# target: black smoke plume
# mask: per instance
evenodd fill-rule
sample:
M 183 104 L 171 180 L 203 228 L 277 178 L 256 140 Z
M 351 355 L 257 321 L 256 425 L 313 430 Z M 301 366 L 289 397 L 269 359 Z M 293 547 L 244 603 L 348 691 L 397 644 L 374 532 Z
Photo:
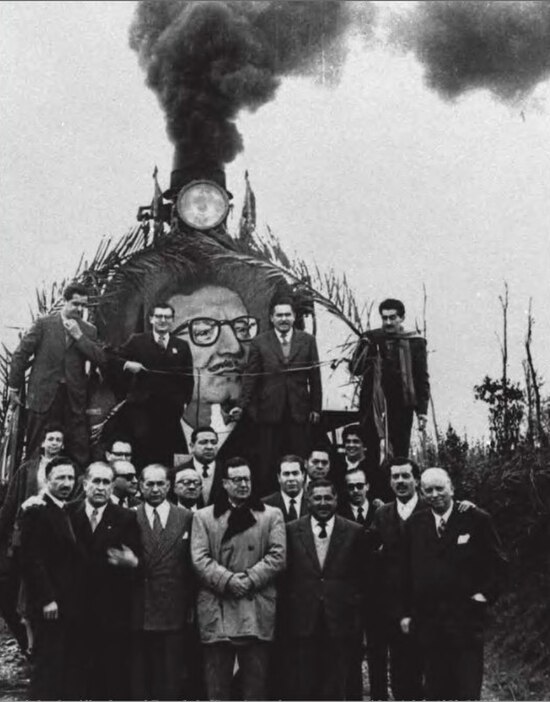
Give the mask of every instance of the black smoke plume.
M 218 2 L 171 0 L 143 0 L 138 4 L 130 32 L 130 46 L 138 53 L 140 63 L 146 73 L 146 84 L 156 93 L 165 112 L 168 135 L 186 160 L 205 160 L 218 164 L 229 163 L 243 148 L 242 138 L 234 121 L 242 108 L 253 110 L 273 99 L 282 77 L 293 74 L 307 75 L 320 68 L 328 80 L 336 79 L 345 56 L 345 35 L 352 22 L 356 23 L 359 4 L 364 33 L 374 11 L 369 3 L 352 3 L 323 0 L 266 2 L 256 1 Z
M 393 36 L 404 48 L 412 50 L 425 67 L 427 84 L 445 98 L 452 99 L 472 89 L 487 89 L 503 101 L 512 101 L 525 97 L 542 81 L 550 75 L 550 1 L 526 2 L 466 0 L 468 1 L 421 2 L 408 18 L 397 22 Z

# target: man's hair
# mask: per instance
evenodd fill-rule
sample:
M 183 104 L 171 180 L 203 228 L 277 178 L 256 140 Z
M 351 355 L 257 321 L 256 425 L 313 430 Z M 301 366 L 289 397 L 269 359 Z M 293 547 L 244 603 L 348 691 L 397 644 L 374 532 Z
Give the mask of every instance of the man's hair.
M 370 482 L 367 475 L 366 471 L 361 468 L 355 468 L 351 470 L 350 470 L 345 474 L 345 478 L 346 484 L 347 486 L 347 478 L 351 475 L 355 473 L 361 473 L 363 476 L 365 480 L 367 487 L 369 486 Z
M 342 442 L 345 442 L 349 436 L 357 436 L 361 441 L 364 445 L 364 441 L 361 434 L 361 429 L 359 424 L 353 424 L 347 426 L 343 429 L 342 436 Z
M 419 480 L 421 473 L 419 465 L 412 459 L 407 457 L 395 457 L 388 460 L 387 465 L 387 471 L 389 476 L 391 477 L 391 468 L 394 466 L 398 466 L 411 465 L 412 470 L 412 474 L 415 480 Z
M 173 306 L 168 302 L 164 300 L 156 302 L 150 306 L 149 311 L 149 317 L 153 316 L 156 309 L 170 309 L 172 313 L 172 316 L 175 316 L 175 310 Z
M 104 450 L 112 454 L 113 448 L 115 443 L 124 443 L 129 445 L 132 450 L 132 443 L 128 437 L 123 436 L 119 436 L 109 440 Z
M 91 471 L 91 469 L 97 466 L 105 467 L 111 471 L 114 481 L 115 473 L 113 468 L 109 464 L 104 461 L 94 461 L 88 465 L 85 471 L 84 475 L 85 479 L 89 479 Z
M 293 313 L 296 314 L 296 308 L 294 300 L 288 296 L 276 296 L 270 301 L 269 308 L 269 316 L 271 316 L 274 312 L 275 307 L 279 305 L 289 305 L 292 309 Z
M 76 475 L 77 471 L 76 466 L 72 459 L 66 456 L 56 456 L 47 463 L 45 467 L 45 477 L 48 478 L 54 468 L 60 466 L 71 466 L 74 470 Z
M 77 283 L 73 283 L 68 285 L 65 289 L 63 293 L 63 297 L 65 301 L 70 301 L 74 295 L 86 296 L 90 295 L 88 289 L 84 285 Z
M 321 452 L 326 453 L 329 459 L 330 462 L 331 460 L 331 449 L 325 444 L 317 444 L 312 447 L 308 454 L 308 459 L 311 458 L 312 454 L 315 452 Z
M 193 444 L 196 442 L 197 438 L 200 433 L 206 433 L 206 432 L 214 434 L 218 439 L 218 433 L 210 426 L 204 425 L 196 428 L 192 431 L 191 436 L 191 443 Z
M 383 310 L 395 310 L 398 316 L 403 318 L 405 315 L 405 307 L 402 301 L 397 299 L 387 298 L 380 303 L 379 308 L 378 307 L 380 316 Z
M 223 469 L 223 475 L 222 473 L 223 478 L 228 478 L 229 469 L 244 466 L 248 467 L 251 472 L 251 467 L 249 462 L 244 458 L 238 456 L 228 459 L 225 463 Z
M 62 424 L 56 423 L 48 424 L 44 430 L 42 438 L 43 440 L 46 438 L 47 434 L 56 432 L 62 434 L 65 438 L 65 430 Z
M 308 482 L 307 489 L 306 491 L 308 495 L 312 494 L 312 493 L 315 488 L 319 488 L 330 487 L 332 491 L 335 496 L 337 495 L 337 491 L 335 486 L 333 482 L 325 478 L 318 478 Z
M 305 471 L 305 464 L 304 459 L 297 455 L 293 454 L 287 454 L 282 457 L 278 462 L 277 469 L 277 473 L 280 475 L 283 464 L 288 463 L 298 463 L 301 471 L 303 474 Z
M 147 465 L 141 470 L 140 477 L 141 481 L 145 480 L 145 472 L 149 469 L 162 469 L 165 475 L 165 479 L 168 481 L 170 480 L 169 469 L 165 465 L 158 463 L 152 463 Z

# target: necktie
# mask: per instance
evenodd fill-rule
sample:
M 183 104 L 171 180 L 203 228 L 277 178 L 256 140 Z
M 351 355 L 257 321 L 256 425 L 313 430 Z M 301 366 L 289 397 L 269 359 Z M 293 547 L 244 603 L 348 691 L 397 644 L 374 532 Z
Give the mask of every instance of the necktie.
M 159 334 L 158 339 L 158 344 L 164 349 L 168 348 L 167 347 L 167 340 L 168 342 L 167 336 L 166 334 L 162 335 Z
M 290 345 L 286 333 L 282 333 L 281 336 L 281 343 L 283 355 L 285 359 L 288 359 L 290 349 Z
M 202 476 L 203 478 L 207 478 L 208 476 L 208 464 L 203 464 L 202 469 Z
M 327 525 L 326 521 L 322 520 L 318 520 L 318 524 L 320 527 L 319 535 L 318 533 L 319 538 L 327 538 L 328 535 L 326 529 L 326 525 Z
M 99 510 L 96 508 L 94 508 L 91 514 L 90 519 L 90 524 L 92 532 L 95 532 L 99 522 Z
M 156 540 L 160 538 L 163 529 L 159 514 L 155 507 L 153 510 L 153 533 Z
M 437 534 L 439 538 L 442 538 L 446 528 L 446 522 L 444 519 L 440 519 L 440 520 L 437 526 Z
M 356 522 L 364 526 L 365 520 L 363 513 L 363 507 L 358 507 Z
M 294 520 L 298 518 L 296 507 L 296 502 L 295 498 L 291 498 L 290 500 L 290 504 L 288 512 L 288 516 L 289 520 L 290 521 Z

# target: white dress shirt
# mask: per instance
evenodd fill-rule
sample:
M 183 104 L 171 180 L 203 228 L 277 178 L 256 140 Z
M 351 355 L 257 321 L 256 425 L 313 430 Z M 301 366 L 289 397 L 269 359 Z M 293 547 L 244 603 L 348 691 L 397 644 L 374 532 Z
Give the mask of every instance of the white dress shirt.
M 367 500 L 366 499 L 362 505 L 358 506 L 351 504 L 352 511 L 354 516 L 354 518 L 357 522 L 359 506 L 360 507 L 362 508 L 362 515 L 363 519 L 366 519 L 369 508 L 369 501 Z
M 64 509 L 66 503 L 60 500 L 55 497 L 47 490 L 45 490 L 45 493 L 54 504 L 61 509 Z
M 396 503 L 397 507 L 397 511 L 400 518 L 405 521 L 410 517 L 416 506 L 418 502 L 418 495 L 416 492 L 408 501 L 404 503 L 398 499 L 397 499 Z
M 215 469 L 215 460 L 208 464 L 204 464 L 198 461 L 193 456 L 193 466 L 202 479 L 202 495 L 205 506 L 208 503 L 212 488 Z M 203 478 L 203 471 L 206 466 L 207 470 L 207 476 Z
M 331 536 L 334 528 L 335 519 L 333 515 L 326 523 L 325 528 L 327 537 L 319 537 L 322 527 L 315 517 L 311 516 L 310 521 L 314 539 L 315 546 L 319 562 L 322 568 L 324 564 L 328 550 Z
M 444 514 L 440 515 L 432 511 L 435 521 L 436 530 L 437 532 L 442 521 L 447 523 L 452 511 L 453 507 L 453 501 L 450 506 Z
M 293 328 L 291 328 L 285 335 L 285 342 L 286 342 L 290 345 L 292 340 L 293 332 Z M 279 331 L 275 329 L 275 333 L 282 346 L 283 343 L 283 336 Z
M 153 332 L 153 336 L 156 344 L 163 346 L 166 349 L 169 343 L 169 333 L 165 333 L 161 338 L 161 335 L 154 331 Z M 163 341 L 161 339 L 162 337 Z
M 92 513 L 97 509 L 97 516 L 96 518 L 97 520 L 96 529 L 102 519 L 107 503 L 99 507 L 95 507 L 90 503 L 86 499 L 85 504 L 85 511 L 88 519 L 91 523 Z
M 281 495 L 287 512 L 287 514 L 290 509 L 291 503 L 290 505 L 291 499 L 293 499 L 295 502 L 294 506 L 298 517 L 300 516 L 301 507 L 303 496 L 303 489 L 299 494 L 294 497 L 289 496 L 285 493 L 281 491 Z
M 153 530 L 154 516 L 154 510 L 156 509 L 160 519 L 161 524 L 163 529 L 165 529 L 169 514 L 170 506 L 167 500 L 165 500 L 155 508 L 148 503 L 144 503 L 145 505 L 145 511 L 149 524 Z

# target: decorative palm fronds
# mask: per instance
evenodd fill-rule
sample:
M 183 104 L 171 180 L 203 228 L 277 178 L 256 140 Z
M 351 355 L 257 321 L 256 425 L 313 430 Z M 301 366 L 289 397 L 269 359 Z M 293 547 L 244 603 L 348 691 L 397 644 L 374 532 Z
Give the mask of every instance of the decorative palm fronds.
M 269 227 L 261 235 L 254 226 L 241 226 L 236 234 L 230 235 L 221 227 L 207 235 L 184 230 L 174 216 L 170 229 L 159 233 L 150 241 L 148 223 L 143 221 L 120 238 L 106 237 L 101 240 L 93 257 L 88 261 L 82 256 L 73 277 L 52 284 L 51 289 L 36 290 L 36 306 L 30 317 L 53 312 L 62 304 L 62 293 L 69 281 L 84 283 L 90 290 L 91 317 L 102 321 L 110 306 L 120 304 L 121 293 L 129 287 L 141 291 L 146 280 L 157 271 L 168 269 L 179 275 L 192 276 L 206 260 L 213 267 L 249 266 L 261 269 L 266 279 L 285 280 L 294 294 L 302 313 L 314 315 L 314 304 L 320 305 L 344 322 L 350 330 L 350 339 L 342 345 L 342 355 L 346 354 L 364 328 L 364 320 L 370 317 L 370 308 L 360 308 L 345 276 L 338 276 L 332 269 L 327 272 L 321 271 L 316 264 L 310 265 L 300 258 L 291 259 L 284 251 L 278 239 Z M 4 429 L 7 406 L 7 376 L 10 360 L 10 351 L 4 346 L 0 353 L 0 420 Z

